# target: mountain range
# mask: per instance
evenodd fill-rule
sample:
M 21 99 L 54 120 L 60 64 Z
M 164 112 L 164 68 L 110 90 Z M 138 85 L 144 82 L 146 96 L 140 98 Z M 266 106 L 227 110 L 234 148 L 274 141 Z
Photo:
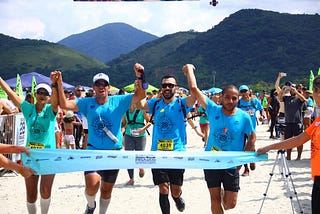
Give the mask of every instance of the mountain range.
M 118 56 L 110 61 L 103 59 L 103 63 L 80 52 L 60 44 L 56 44 L 40 40 L 34 40 L 24 39 L 20 40 L 0 34 L 0 70 L 2 78 L 10 78 L 17 73 L 24 73 L 35 71 L 46 75 L 53 69 L 61 69 L 64 73 L 64 80 L 72 84 L 92 85 L 92 75 L 99 72 L 105 72 L 110 76 L 111 84 L 120 87 L 130 84 L 134 81 L 133 66 L 135 62 L 141 62 L 145 67 L 147 80 L 153 85 L 158 86 L 163 75 L 170 74 L 177 76 L 179 85 L 186 87 L 187 81 L 180 68 L 186 63 L 192 63 L 197 67 L 196 74 L 200 88 L 205 89 L 214 86 L 222 87 L 227 84 L 232 83 L 237 85 L 247 84 L 258 90 L 266 89 L 272 87 L 279 71 L 287 72 L 286 80 L 307 84 L 310 70 L 318 70 L 320 63 L 320 41 L 318 37 L 320 33 L 320 18 L 319 14 L 311 15 L 297 15 L 254 9 L 245 9 L 232 14 L 217 25 L 205 32 L 179 32 L 159 38 L 147 33 L 137 30 L 151 40 L 145 40 L 137 47 L 125 54 L 116 51 Z M 93 43 L 103 42 L 107 44 L 111 36 L 102 33 L 94 32 L 98 28 L 82 34 L 71 36 L 61 41 L 77 41 L 75 45 L 94 49 L 100 46 Z M 116 47 L 124 47 L 124 43 L 133 44 L 130 41 L 132 36 L 117 36 L 117 30 L 110 30 L 114 36 L 112 44 Z M 127 26 L 129 32 L 133 30 L 131 26 L 121 23 L 103 25 L 102 29 L 122 25 L 122 33 Z M 105 45 L 107 50 L 111 50 L 110 46 Z M 93 37 L 89 39 L 90 35 L 101 35 Z M 101 53 L 98 57 L 103 57 Z

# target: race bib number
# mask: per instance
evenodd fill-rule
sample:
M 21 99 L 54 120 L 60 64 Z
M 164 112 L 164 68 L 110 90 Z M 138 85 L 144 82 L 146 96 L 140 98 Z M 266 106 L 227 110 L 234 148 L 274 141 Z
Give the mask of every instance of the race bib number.
M 130 132 L 131 136 L 136 137 L 140 136 L 139 135 L 139 129 L 130 129 Z
M 254 116 L 255 112 L 255 110 L 248 110 L 246 111 L 251 117 Z
M 211 151 L 214 152 L 222 151 L 222 150 L 214 146 L 212 146 Z
M 173 151 L 174 147 L 174 143 L 173 140 L 158 140 L 158 145 L 157 149 L 161 151 Z
M 45 148 L 45 144 L 41 143 L 31 142 L 29 142 L 27 147 L 31 149 L 44 149 Z

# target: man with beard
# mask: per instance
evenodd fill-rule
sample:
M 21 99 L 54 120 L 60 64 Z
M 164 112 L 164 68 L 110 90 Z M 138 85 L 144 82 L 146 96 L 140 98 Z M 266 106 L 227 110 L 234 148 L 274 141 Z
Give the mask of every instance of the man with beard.
M 190 96 L 182 98 L 176 98 L 175 93 L 178 88 L 176 78 L 173 76 L 164 76 L 161 81 L 161 89 L 160 93 L 163 97 L 159 98 L 154 98 L 147 100 L 140 101 L 140 106 L 137 107 L 152 114 L 151 118 L 154 122 L 151 151 L 186 151 L 186 129 L 185 118 L 187 113 L 190 112 L 190 107 L 194 106 L 195 100 L 194 96 Z M 154 184 L 159 186 L 159 201 L 161 210 L 163 214 L 170 214 L 170 203 L 168 197 L 169 191 L 171 191 L 171 195 L 176 204 L 177 209 L 181 212 L 185 209 L 185 203 L 181 196 L 182 192 L 181 188 L 183 183 L 184 169 L 152 169 L 153 179 Z
M 96 74 L 93 78 L 93 89 L 95 92 L 95 97 L 88 97 L 80 99 L 67 101 L 63 92 L 62 79 L 61 72 L 56 72 L 59 96 L 59 101 L 61 108 L 73 111 L 78 111 L 86 116 L 88 121 L 88 139 L 87 150 L 120 150 L 122 147 L 122 138 L 121 127 L 122 117 L 132 104 L 134 104 L 138 102 L 146 96 L 146 92 L 142 87 L 142 77 L 144 68 L 141 64 L 135 63 L 134 68 L 137 79 L 135 83 L 136 85 L 136 89 L 134 94 L 129 94 L 113 96 L 108 96 L 110 88 L 109 77 L 103 73 Z M 95 199 L 96 195 L 100 187 L 100 198 L 99 213 L 106 213 L 108 207 L 111 199 L 111 194 L 118 175 L 119 169 L 112 170 L 85 171 L 85 195 L 87 202 L 86 214 L 94 213 L 96 207 L 96 203 Z
M 302 110 L 303 104 L 308 102 L 307 101 L 303 95 L 291 84 L 290 86 L 287 85 L 283 87 L 280 93 L 280 102 L 282 101 L 284 102 L 285 112 L 285 124 L 286 124 L 284 132 L 284 139 L 287 139 L 298 135 L 303 132 L 303 117 Z M 303 145 L 301 145 L 297 147 L 298 154 L 297 156 L 297 160 L 300 160 L 303 149 Z M 291 153 L 292 149 L 287 149 L 287 160 L 291 160 Z M 286 96 L 284 95 L 286 90 L 290 90 L 290 95 L 292 96 Z
M 194 73 L 195 67 L 190 64 L 186 64 L 182 69 L 187 77 L 191 94 L 193 94 L 201 105 L 206 109 L 206 111 L 210 125 L 210 131 L 208 141 L 205 150 L 214 152 L 223 151 L 253 151 L 256 137 L 250 116 L 240 109 L 236 107 L 238 102 L 238 91 L 237 87 L 233 85 L 229 85 L 222 90 L 222 100 L 221 105 L 217 105 L 201 92 L 197 86 L 196 79 Z M 215 214 L 222 214 L 226 210 L 234 208 L 236 206 L 239 188 L 239 172 L 236 167 L 227 169 L 211 170 L 204 170 L 205 178 L 210 195 L 211 201 L 211 212 Z M 243 140 L 245 135 L 247 135 L 248 139 L 244 148 L 243 146 Z M 223 188 L 222 190 L 221 184 L 223 184 Z

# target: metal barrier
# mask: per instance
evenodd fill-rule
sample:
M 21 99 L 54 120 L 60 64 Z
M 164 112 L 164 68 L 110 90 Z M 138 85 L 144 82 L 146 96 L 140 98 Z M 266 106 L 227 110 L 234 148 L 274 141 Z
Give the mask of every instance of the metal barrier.
M 0 143 L 13 145 L 17 145 L 24 146 L 26 141 L 27 136 L 26 127 L 26 123 L 22 113 L 16 113 L 18 114 L 0 115 Z M 4 154 L 6 157 L 13 161 L 17 161 L 20 160 L 20 154 Z M 7 172 L 9 171 L 2 168 L 0 168 L 0 176 L 1 176 Z

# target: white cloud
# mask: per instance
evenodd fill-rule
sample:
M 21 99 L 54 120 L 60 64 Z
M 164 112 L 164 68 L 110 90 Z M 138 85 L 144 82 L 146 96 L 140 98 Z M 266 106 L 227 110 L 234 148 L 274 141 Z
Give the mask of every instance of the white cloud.
M 159 2 L 75 2 L 71 0 L 56 0 L 52 1 L 34 0 L 0 0 L 0 32 L 12 36 L 19 38 L 27 37 L 46 40 L 56 42 L 70 35 L 83 32 L 87 30 L 95 28 L 108 23 L 117 22 L 123 22 L 150 33 L 160 36 L 173 33 L 180 31 L 187 31 L 191 29 L 202 32 L 210 29 L 232 13 L 244 8 L 256 8 L 281 12 L 292 13 L 305 13 L 309 14 L 320 13 L 320 0 L 219 0 L 219 4 L 215 7 L 209 5 L 210 0 L 193 1 Z
M 39 20 L 35 18 L 25 18 L 21 19 L 1 19 L 0 21 L 1 31 L 8 35 L 18 38 L 24 38 L 43 39 L 44 37 L 45 25 Z

